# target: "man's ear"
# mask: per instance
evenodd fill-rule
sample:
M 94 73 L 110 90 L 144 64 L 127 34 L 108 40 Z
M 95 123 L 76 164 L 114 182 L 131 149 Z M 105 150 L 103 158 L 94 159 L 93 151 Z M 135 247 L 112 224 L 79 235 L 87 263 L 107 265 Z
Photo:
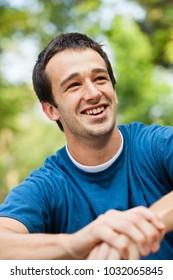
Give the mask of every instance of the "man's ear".
M 41 103 L 42 105 L 42 109 L 43 111 L 50 120 L 54 121 L 58 121 L 60 119 L 60 115 L 58 109 L 49 103 L 47 102 L 43 102 Z

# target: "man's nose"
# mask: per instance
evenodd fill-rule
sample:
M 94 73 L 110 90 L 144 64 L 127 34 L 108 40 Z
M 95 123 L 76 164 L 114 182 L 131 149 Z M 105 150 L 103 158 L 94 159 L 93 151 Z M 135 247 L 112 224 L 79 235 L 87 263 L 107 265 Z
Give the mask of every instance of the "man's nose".
M 88 83 L 85 83 L 83 95 L 83 97 L 87 102 L 96 103 L 98 102 L 102 94 L 100 90 L 96 87 L 94 83 L 90 81 L 86 82 Z

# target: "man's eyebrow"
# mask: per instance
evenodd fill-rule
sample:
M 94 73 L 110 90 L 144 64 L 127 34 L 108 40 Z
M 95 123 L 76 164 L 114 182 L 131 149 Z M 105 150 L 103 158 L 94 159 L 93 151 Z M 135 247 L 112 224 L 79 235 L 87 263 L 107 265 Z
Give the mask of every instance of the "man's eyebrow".
M 80 73 L 76 72 L 69 75 L 69 76 L 62 80 L 62 82 L 60 84 L 61 87 L 65 85 L 67 82 L 76 77 L 80 75 L 78 74 Z
M 108 73 L 107 69 L 101 68 L 94 68 L 92 71 L 92 73 L 99 73 L 104 72 L 102 73 L 108 74 Z

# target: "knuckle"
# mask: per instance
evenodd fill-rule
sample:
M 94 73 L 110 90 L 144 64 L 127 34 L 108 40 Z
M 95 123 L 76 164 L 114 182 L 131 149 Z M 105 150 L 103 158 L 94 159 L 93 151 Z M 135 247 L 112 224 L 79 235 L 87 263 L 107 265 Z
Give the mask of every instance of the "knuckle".
M 125 242 L 120 242 L 119 245 L 118 245 L 121 250 L 122 251 L 126 251 L 128 248 L 128 244 Z
M 141 244 L 141 245 L 145 244 L 147 239 L 146 236 L 142 235 L 138 236 L 137 236 L 136 240 L 137 238 L 137 243 Z
M 96 220 L 96 222 L 100 224 L 104 223 L 105 219 L 105 215 L 103 214 L 102 214 L 98 216 Z
M 150 232 L 148 236 L 148 238 L 151 242 L 154 241 L 158 238 L 158 236 L 157 232 Z
M 106 216 L 110 215 L 111 216 L 115 214 L 116 212 L 116 210 L 111 209 L 109 210 L 105 213 Z
M 130 241 L 129 238 L 124 235 L 120 235 L 117 239 L 116 242 L 119 249 L 123 251 L 126 251 L 129 246 Z
M 134 224 L 138 224 L 141 220 L 141 214 L 139 213 L 134 213 L 132 217 L 133 219 Z
M 139 205 L 139 209 L 142 211 L 146 211 L 147 208 L 145 206 L 141 205 L 140 207 Z
M 129 221 L 127 220 L 123 221 L 122 219 L 121 226 L 122 231 L 127 232 L 128 232 L 130 227 L 131 227 L 132 223 Z
M 119 244 L 118 248 L 122 253 L 126 253 L 128 251 L 128 247 L 126 246 L 124 245 L 126 244 Z
M 141 215 L 145 215 L 149 213 L 148 207 L 147 209 L 145 206 L 139 206 L 139 212 L 137 212 Z

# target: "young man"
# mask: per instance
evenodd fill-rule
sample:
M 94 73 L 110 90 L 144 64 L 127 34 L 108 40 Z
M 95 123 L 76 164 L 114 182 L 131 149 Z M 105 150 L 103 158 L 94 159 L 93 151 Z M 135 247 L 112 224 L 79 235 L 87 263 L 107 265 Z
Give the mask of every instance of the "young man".
M 173 259 L 173 215 L 173 128 L 156 125 L 147 126 L 137 122 L 127 125 L 116 126 L 117 97 L 115 90 L 115 80 L 110 62 L 107 56 L 100 45 L 85 35 L 77 33 L 68 33 L 57 36 L 40 54 L 33 71 L 33 82 L 36 93 L 42 105 L 42 109 L 49 119 L 56 121 L 65 134 L 68 143 L 54 155 L 47 158 L 43 166 L 29 175 L 20 185 L 14 188 L 0 207 L 0 259 L 137 259 L 141 258 L 152 259 Z

